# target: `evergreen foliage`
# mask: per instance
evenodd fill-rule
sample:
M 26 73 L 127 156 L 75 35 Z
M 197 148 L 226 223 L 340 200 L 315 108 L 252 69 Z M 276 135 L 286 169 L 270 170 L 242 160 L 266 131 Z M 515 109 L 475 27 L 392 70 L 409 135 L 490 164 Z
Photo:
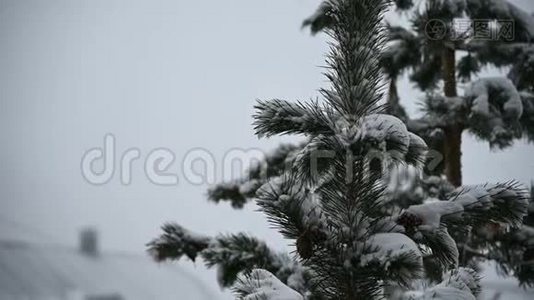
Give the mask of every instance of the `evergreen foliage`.
M 330 50 L 326 58 L 329 86 L 320 90 L 325 102 L 295 103 L 276 99 L 258 102 L 254 116 L 256 133 L 259 137 L 286 134 L 298 134 L 308 137 L 301 147 L 284 147 L 271 157 L 273 164 L 251 169 L 252 180 L 211 190 L 210 197 L 216 201 L 228 195 L 234 199 L 233 205 L 240 208 L 253 192 L 261 210 L 285 238 L 294 242 L 297 260 L 270 250 L 264 243 L 244 234 L 224 235 L 214 238 L 193 234 L 176 224 L 165 225 L 161 236 L 149 243 L 149 251 L 158 260 L 201 257 L 208 267 L 218 267 L 222 286 L 233 285 L 238 299 L 376 299 L 385 297 L 411 299 L 474 299 L 480 289 L 476 273 L 471 269 L 459 268 L 460 252 L 449 230 L 461 224 L 479 228 L 493 222 L 511 227 L 520 225 L 528 205 L 528 193 L 515 182 L 464 187 L 449 191 L 436 184 L 436 180 L 426 180 L 431 193 L 444 196 L 443 201 L 425 201 L 407 191 L 417 204 L 402 198 L 386 184 L 398 167 L 408 165 L 415 170 L 417 179 L 424 163 L 427 150 L 426 143 L 398 118 L 385 113 L 385 108 L 379 104 L 382 98 L 382 66 L 380 53 L 388 39 L 383 32 L 382 17 L 389 2 L 380 0 L 327 0 L 321 7 L 316 17 L 323 20 L 307 21 L 313 28 L 323 28 L 331 38 Z M 438 266 L 435 278 L 438 283 L 418 292 L 411 291 L 417 281 L 425 279 L 425 266 Z M 403 7 L 409 7 L 412 1 L 396 1 Z
M 505 0 L 430 0 L 425 2 L 394 1 L 398 10 L 409 16 L 412 25 L 408 28 L 386 24 L 387 35 L 386 42 L 387 46 L 380 59 L 383 72 L 389 83 L 389 96 L 386 112 L 403 120 L 410 131 L 422 137 L 430 148 L 445 153 L 442 149 L 451 147 L 444 142 L 452 127 L 468 131 L 495 148 L 505 148 L 511 146 L 515 140 L 522 138 L 534 141 L 534 58 L 534 17 Z M 483 259 L 492 259 L 497 261 L 505 272 L 517 276 L 522 284 L 533 285 L 534 277 L 527 278 L 509 270 L 526 267 L 519 257 L 529 257 L 530 248 L 525 246 L 526 241 L 517 241 L 517 233 L 495 222 L 493 225 L 478 225 L 467 232 L 450 228 L 451 234 L 461 248 L 459 261 L 463 265 L 472 265 Z M 401 172 L 389 175 L 388 197 L 396 198 L 395 204 L 403 208 L 435 199 L 446 200 L 449 193 L 453 192 L 454 187 L 442 178 L 443 165 L 428 161 L 424 171 L 430 175 L 421 178 Z M 430 39 L 426 25 L 429 20 L 438 19 L 450 24 L 455 16 L 467 20 L 508 20 L 514 23 L 515 34 L 513 39 L 484 40 L 473 38 L 472 33 L 457 35 L 455 39 Z M 411 120 L 400 103 L 396 90 L 396 82 L 400 76 L 407 73 L 415 84 L 426 93 L 423 104 L 424 117 Z M 449 98 L 437 89 L 443 80 L 442 52 L 446 47 L 466 54 L 458 59 L 455 69 L 458 80 L 466 86 L 464 95 Z M 334 20 L 330 17 L 331 3 L 326 0 L 311 17 L 303 22 L 314 34 L 333 26 Z M 508 69 L 507 78 L 476 78 L 480 70 L 488 65 Z M 277 158 L 286 166 L 291 164 L 299 150 L 298 146 Z M 496 255 L 481 255 L 492 242 L 503 245 Z M 270 176 L 259 179 L 264 183 L 268 177 L 281 175 L 285 169 L 281 168 Z M 235 203 L 236 197 L 218 198 Z M 266 164 L 262 167 L 270 169 L 279 164 Z M 224 186 L 215 186 L 212 191 L 224 190 Z M 242 204 L 247 197 L 239 193 Z M 487 231 L 498 231 L 489 235 Z M 447 28 L 451 33 L 455 28 Z M 274 151 L 280 155 L 283 151 Z

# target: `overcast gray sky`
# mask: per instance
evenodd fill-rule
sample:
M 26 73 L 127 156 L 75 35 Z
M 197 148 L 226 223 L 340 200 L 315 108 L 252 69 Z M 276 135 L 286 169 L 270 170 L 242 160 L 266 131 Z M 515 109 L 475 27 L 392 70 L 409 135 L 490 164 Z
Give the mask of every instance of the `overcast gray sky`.
M 320 69 L 326 49 L 324 36 L 312 37 L 300 28 L 301 21 L 315 10 L 319 0 L 254 0 L 202 1 L 155 0 L 145 1 L 0 0 L 0 178 L 0 239 L 13 238 L 41 242 L 75 245 L 78 229 L 89 224 L 101 230 L 103 249 L 142 252 L 146 242 L 157 235 L 162 222 L 174 220 L 196 231 L 207 233 L 247 231 L 267 240 L 274 248 L 283 249 L 286 244 L 277 233 L 268 228 L 264 218 L 251 204 L 243 211 L 235 211 L 227 205 L 213 205 L 205 200 L 206 186 L 193 186 L 182 179 L 177 186 L 167 187 L 153 185 L 144 177 L 142 161 L 152 149 L 163 147 L 170 149 L 177 155 L 171 171 L 180 175 L 180 162 L 188 150 L 197 147 L 209 149 L 219 163 L 228 149 L 256 147 L 267 150 L 275 147 L 282 139 L 259 140 L 253 135 L 251 114 L 255 99 L 279 98 L 304 100 L 318 96 L 317 89 L 326 84 Z M 466 136 L 463 151 L 465 184 L 514 179 L 527 183 L 534 178 L 534 147 L 521 142 L 512 148 L 501 152 L 490 152 L 487 145 Z M 132 185 L 121 185 L 117 172 L 109 184 L 94 187 L 83 180 L 80 170 L 80 160 L 85 150 L 102 146 L 105 133 L 112 133 L 116 138 L 117 153 L 136 146 L 141 152 L 141 160 L 134 163 Z M 412 111 L 418 95 L 411 85 L 401 86 L 401 95 Z M 532 11 L 534 6 L 531 0 L 515 1 Z

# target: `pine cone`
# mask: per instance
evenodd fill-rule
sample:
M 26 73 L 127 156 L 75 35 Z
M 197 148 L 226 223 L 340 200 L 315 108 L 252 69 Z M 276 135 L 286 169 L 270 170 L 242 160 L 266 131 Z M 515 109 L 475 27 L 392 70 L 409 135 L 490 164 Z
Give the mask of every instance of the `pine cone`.
M 298 254 L 304 259 L 308 259 L 312 257 L 313 251 L 313 241 L 311 237 L 311 235 L 309 231 L 305 231 L 297 240 L 296 242 L 296 246 Z
M 410 213 L 404 212 L 397 220 L 397 224 L 399 224 L 405 227 L 406 231 L 406 233 L 411 234 L 415 233 L 415 228 L 423 223 L 421 218 L 416 215 Z

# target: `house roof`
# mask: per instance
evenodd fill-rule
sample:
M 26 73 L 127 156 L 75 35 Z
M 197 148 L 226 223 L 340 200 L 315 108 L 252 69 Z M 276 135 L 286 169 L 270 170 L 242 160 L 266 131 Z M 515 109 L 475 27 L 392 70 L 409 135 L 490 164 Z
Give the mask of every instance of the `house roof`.
M 119 253 L 102 253 L 97 256 L 84 255 L 78 250 L 66 247 L 52 246 L 40 246 L 22 242 L 6 241 L 0 241 L 0 299 L 67 299 L 119 299 L 123 300 L 152 299 L 215 299 L 214 295 L 196 278 L 178 266 L 164 263 L 159 264 L 152 261 L 148 256 Z

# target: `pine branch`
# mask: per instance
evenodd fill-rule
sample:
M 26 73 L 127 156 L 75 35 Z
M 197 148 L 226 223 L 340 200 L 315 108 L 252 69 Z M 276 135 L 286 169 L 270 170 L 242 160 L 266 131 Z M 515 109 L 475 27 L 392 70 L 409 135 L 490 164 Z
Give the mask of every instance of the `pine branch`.
M 153 240 L 147 244 L 149 253 L 156 261 L 175 260 L 179 260 L 184 255 L 185 255 L 194 262 L 199 253 L 208 248 L 211 241 L 210 238 L 192 233 L 178 224 L 167 223 L 162 226 L 163 234 L 159 237 Z
M 305 295 L 307 300 L 320 299 L 309 295 L 314 289 L 311 279 L 310 271 L 299 263 L 285 254 L 272 251 L 265 243 L 243 233 L 227 235 L 222 235 L 212 238 L 195 234 L 179 225 L 169 223 L 162 226 L 163 234 L 148 244 L 148 251 L 156 261 L 180 260 L 184 255 L 193 261 L 199 256 L 208 268 L 217 268 L 219 276 L 220 285 L 224 287 L 232 286 L 240 273 L 246 273 L 257 268 L 261 268 L 273 273 L 287 285 Z
M 303 146 L 303 144 L 294 145 L 288 144 L 281 144 L 271 152 L 266 154 L 262 161 L 256 165 L 251 167 L 242 178 L 232 183 L 225 183 L 216 185 L 208 190 L 208 199 L 216 203 L 223 201 L 229 201 L 234 208 L 241 208 L 256 195 L 257 190 L 264 184 L 268 182 L 273 177 L 280 176 L 290 168 L 294 159 L 295 153 L 299 151 Z
M 466 216 L 471 219 L 474 225 L 482 223 L 495 222 L 507 223 L 514 227 L 521 226 L 524 215 L 526 214 L 529 203 L 529 192 L 522 185 L 515 181 L 511 181 L 505 183 L 489 184 L 474 186 L 469 186 L 458 189 L 452 196 L 451 200 L 462 205 Z
M 408 234 L 413 237 L 420 243 L 429 247 L 442 266 L 446 269 L 452 266 L 457 266 L 459 261 L 459 254 L 455 240 L 448 234 L 447 225 L 451 225 L 456 231 L 460 229 L 454 225 L 459 224 L 465 229 L 471 226 L 477 228 L 492 222 L 507 223 L 513 226 L 520 226 L 528 204 L 528 192 L 515 182 L 499 184 L 484 185 L 460 188 L 450 195 L 447 201 L 435 201 L 411 206 L 397 218 L 397 223 L 403 226 Z
M 278 271 L 280 267 L 278 254 L 271 251 L 265 243 L 241 233 L 240 234 L 222 235 L 215 238 L 210 246 L 204 250 L 201 254 L 208 267 L 217 267 L 220 275 L 219 279 L 222 286 L 229 286 L 234 283 L 239 273 L 243 271 L 251 270 L 255 268 L 264 268 L 273 272 Z
M 421 52 L 423 40 L 413 32 L 399 26 L 393 26 L 386 24 L 388 40 L 387 46 L 382 54 L 381 61 L 381 66 L 390 79 L 394 80 L 405 71 L 420 62 L 422 54 Z
M 498 222 L 507 223 L 513 226 L 518 226 L 522 223 L 522 219 L 526 212 L 528 206 L 529 196 L 528 191 L 515 181 L 504 183 L 490 184 L 462 187 L 453 192 L 446 201 L 435 201 L 409 207 L 402 215 L 416 217 L 418 221 L 416 225 L 419 229 L 430 231 L 439 228 L 442 223 L 453 223 L 461 217 L 462 223 L 466 226 L 466 221 L 471 225 L 492 222 Z
M 465 95 L 469 109 L 469 129 L 478 136 L 489 141 L 490 146 L 497 146 L 503 148 L 510 145 L 513 139 L 521 137 L 522 133 L 520 126 L 519 121 L 523 113 L 523 107 L 520 95 L 512 82 L 505 78 L 484 78 L 473 83 L 466 91 Z
M 335 20 L 331 17 L 332 3 L 328 1 L 324 1 L 318 8 L 315 13 L 303 21 L 302 27 L 310 27 L 311 34 L 316 34 L 333 26 Z M 413 7 L 413 0 L 394 0 L 390 2 L 392 2 L 395 4 L 398 10 L 407 10 Z
M 385 41 L 380 23 L 388 1 L 372 1 L 368 0 L 352 1 L 325 1 L 331 7 L 327 14 L 333 21 L 332 26 L 325 31 L 333 40 L 326 62 L 327 66 L 326 76 L 332 84 L 332 89 L 321 89 L 321 93 L 325 99 L 340 115 L 350 119 L 379 111 L 377 104 L 383 94 L 379 92 L 381 85 L 381 76 L 379 60 L 379 54 Z
M 469 300 L 476 299 L 476 295 L 480 294 L 480 279 L 474 270 L 466 268 L 460 268 L 451 271 L 446 274 L 444 280 L 439 284 L 421 292 L 422 291 L 411 291 L 405 293 L 403 299 L 416 300 L 430 299 L 443 300 Z
M 243 274 L 239 277 L 234 289 L 237 299 L 248 300 L 304 300 L 303 296 L 283 283 L 271 273 L 262 269 L 254 269 L 249 273 Z
M 284 237 L 291 239 L 297 239 L 308 230 L 318 230 L 322 225 L 320 204 L 312 202 L 311 195 L 300 185 L 286 174 L 286 175 L 272 179 L 258 190 L 257 197 L 257 203 L 266 214 L 270 223 L 274 225 Z
M 315 13 L 311 16 L 303 21 L 302 27 L 306 27 L 309 26 L 312 34 L 316 34 L 321 31 L 332 26 L 335 20 L 331 16 L 332 4 L 326 1 L 321 3 Z
M 257 112 L 254 116 L 254 128 L 258 137 L 267 137 L 279 134 L 320 134 L 332 132 L 332 125 L 327 115 L 330 113 L 328 109 L 320 106 L 318 103 L 314 102 L 308 104 L 304 104 L 299 102 L 295 103 L 275 99 L 270 101 L 258 101 L 255 107 Z
M 247 201 L 254 196 L 258 188 L 263 184 L 263 180 L 259 179 L 255 179 L 247 180 L 243 179 L 242 181 L 234 183 L 229 183 L 219 184 L 209 189 L 208 190 L 208 199 L 214 202 L 218 203 L 221 201 L 227 201 L 231 202 L 232 207 L 239 209 L 244 207 Z
M 407 287 L 413 280 L 423 277 L 423 266 L 422 255 L 416 243 L 404 234 L 398 233 L 379 233 L 370 237 L 369 243 L 371 247 L 370 253 L 363 254 L 360 261 L 361 266 L 367 266 L 378 267 L 385 274 L 384 279 Z

